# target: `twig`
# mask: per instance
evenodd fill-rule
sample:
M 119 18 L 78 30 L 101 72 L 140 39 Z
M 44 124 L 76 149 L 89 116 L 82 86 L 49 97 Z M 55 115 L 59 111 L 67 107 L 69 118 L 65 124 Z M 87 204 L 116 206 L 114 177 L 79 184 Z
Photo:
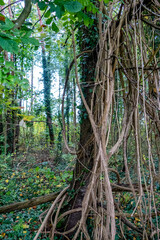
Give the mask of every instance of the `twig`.
M 19 0 L 17 1 L 16 1 L 12 3 L 9 4 L 0 10 L 0 12 L 2 12 L 7 8 L 12 5 L 22 1 L 24 0 Z

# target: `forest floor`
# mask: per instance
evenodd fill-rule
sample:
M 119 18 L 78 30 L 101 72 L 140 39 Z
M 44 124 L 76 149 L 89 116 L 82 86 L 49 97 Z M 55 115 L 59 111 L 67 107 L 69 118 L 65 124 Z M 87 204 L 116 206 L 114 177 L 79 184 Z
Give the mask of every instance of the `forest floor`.
M 0 170 L 0 206 L 7 205 L 16 202 L 20 202 L 31 199 L 35 197 L 41 196 L 60 191 L 62 189 L 67 186 L 69 182 L 72 178 L 72 170 L 74 163 L 74 158 L 67 154 L 64 154 L 60 157 L 55 158 L 54 153 L 50 149 L 46 148 L 42 150 L 31 148 L 24 152 L 17 155 L 10 156 L 6 158 L 1 159 Z M 33 239 L 41 223 L 38 217 L 47 209 L 51 206 L 51 202 L 43 204 L 19 211 L 15 211 L 5 214 L 0 214 L 0 239 L 17 240 L 26 240 Z M 49 239 L 43 236 L 43 237 L 38 239 Z
M 67 154 L 61 154 L 58 158 L 56 153 L 51 149 L 40 145 L 38 146 L 33 146 L 24 151 L 19 152 L 19 154 L 6 157 L 7 158 L 1 156 L 0 161 L 0 207 L 11 204 L 15 202 L 22 202 L 37 197 L 59 192 L 69 184 L 72 178 L 72 171 L 75 163 L 74 156 Z M 0 239 L 15 240 L 33 240 L 41 224 L 40 217 L 45 218 L 45 211 L 53 204 L 50 202 L 36 206 L 35 206 L 19 211 L 13 211 L 9 213 L 0 214 Z M 136 207 L 134 199 L 131 193 L 127 192 L 125 192 L 115 194 L 115 201 L 118 202 L 122 210 L 129 216 L 128 220 L 138 228 L 142 228 L 139 216 L 130 216 Z M 126 231 L 127 240 L 140 240 L 141 236 L 130 228 L 123 225 L 124 231 Z M 111 182 L 117 182 L 117 178 L 114 172 L 110 174 Z M 117 229 L 116 240 L 122 239 L 119 227 Z M 38 239 L 49 239 L 45 234 L 41 234 Z M 116 216 L 117 227 L 118 226 L 120 225 L 118 216 Z M 157 197 L 155 202 L 159 203 L 159 197 Z M 120 177 L 124 177 L 122 173 Z M 159 191 L 157 188 L 157 195 Z

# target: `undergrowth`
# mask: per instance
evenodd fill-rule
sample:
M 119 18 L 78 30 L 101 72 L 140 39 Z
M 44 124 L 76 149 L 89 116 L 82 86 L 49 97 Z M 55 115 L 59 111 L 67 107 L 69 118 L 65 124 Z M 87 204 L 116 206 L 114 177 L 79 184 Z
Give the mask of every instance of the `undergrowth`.
M 46 195 L 52 193 L 57 192 L 64 188 L 68 185 L 72 178 L 72 169 L 74 162 L 70 156 L 64 155 L 58 163 L 46 161 L 38 162 L 34 159 L 31 161 L 23 161 L 22 158 L 25 156 L 19 155 L 16 159 L 11 156 L 6 159 L 1 158 L 0 165 L 0 206 L 8 205 L 15 202 L 19 202 L 31 199 L 35 197 Z M 0 239 L 17 240 L 26 240 L 33 239 L 41 223 L 39 217 L 45 210 L 51 206 L 51 203 L 43 204 L 19 211 L 15 211 L 5 214 L 0 214 Z M 43 236 L 39 239 L 49 239 Z M 22 162 L 18 162 L 21 157 Z M 66 167 L 68 163 L 69 163 L 69 167 Z

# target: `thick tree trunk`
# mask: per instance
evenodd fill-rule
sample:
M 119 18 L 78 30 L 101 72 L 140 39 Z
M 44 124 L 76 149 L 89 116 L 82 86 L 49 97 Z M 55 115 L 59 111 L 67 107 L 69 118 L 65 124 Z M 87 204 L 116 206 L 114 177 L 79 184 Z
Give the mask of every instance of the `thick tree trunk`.
M 82 203 L 88 184 L 90 175 L 90 171 L 93 167 L 94 149 L 93 132 L 89 118 L 84 106 L 82 102 L 81 109 L 81 115 L 80 136 L 79 149 L 75 168 L 73 181 L 71 186 L 71 190 L 75 192 L 75 196 L 71 201 L 71 209 L 82 208 Z M 83 82 L 82 88 L 86 101 L 89 107 L 91 105 L 92 91 L 92 87 L 94 84 L 95 69 L 97 60 L 97 53 L 95 49 L 92 53 L 86 54 L 82 57 L 81 62 L 82 73 L 81 78 Z M 83 31 L 83 39 L 79 43 L 80 51 L 89 50 L 92 46 L 96 46 L 97 40 L 95 37 L 97 33 L 94 27 L 88 31 L 87 27 L 83 26 L 79 31 L 80 36 Z M 73 228 L 81 218 L 81 211 L 75 212 L 70 215 L 67 223 L 66 230 Z M 70 232 L 69 237 L 73 236 Z

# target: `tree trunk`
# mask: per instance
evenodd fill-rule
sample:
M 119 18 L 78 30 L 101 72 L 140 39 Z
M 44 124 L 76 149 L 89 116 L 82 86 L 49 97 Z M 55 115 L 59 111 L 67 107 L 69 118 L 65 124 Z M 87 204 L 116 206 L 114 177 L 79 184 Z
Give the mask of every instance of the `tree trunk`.
M 42 59 L 43 71 L 43 75 L 44 91 L 44 97 L 45 105 L 46 119 L 46 123 L 48 127 L 50 139 L 50 144 L 53 145 L 54 143 L 54 135 L 52 122 L 51 105 L 50 93 L 51 85 L 51 79 L 49 77 L 49 73 L 48 64 L 46 58 L 45 50 L 43 46 L 42 47 Z
M 1 112 L 0 114 L 0 154 L 4 153 L 3 152 L 4 145 L 3 136 L 4 138 L 3 133 L 3 117 Z M 1 110 L 0 109 L 0 111 L 1 111 Z
M 74 172 L 74 176 L 73 181 L 71 185 L 71 190 L 76 193 L 70 204 L 72 209 L 81 208 L 83 199 L 87 188 L 90 175 L 89 171 L 93 168 L 94 149 L 93 132 L 89 118 L 84 106 L 81 102 L 81 115 L 80 134 L 80 138 L 79 147 L 76 164 Z M 83 82 L 82 88 L 86 101 L 89 106 L 91 105 L 92 91 L 92 87 L 94 84 L 95 69 L 97 60 L 97 54 L 96 49 L 91 53 L 87 54 L 82 57 L 81 62 L 81 70 L 82 68 L 81 78 Z M 94 37 L 98 34 L 94 27 L 88 31 L 87 27 L 83 25 L 83 28 L 79 29 L 78 35 L 84 34 L 81 42 L 79 43 L 80 51 L 89 50 L 91 47 L 96 45 L 97 39 Z M 66 228 L 68 230 L 75 226 L 81 217 L 81 211 L 72 213 L 69 217 Z M 73 233 L 72 232 L 68 235 L 71 237 Z
M 12 112 L 11 110 L 7 110 L 6 118 L 7 130 L 6 128 L 7 134 L 7 154 L 12 153 L 13 153 L 14 147 L 14 132 L 13 125 L 13 121 L 12 116 L 13 118 Z

